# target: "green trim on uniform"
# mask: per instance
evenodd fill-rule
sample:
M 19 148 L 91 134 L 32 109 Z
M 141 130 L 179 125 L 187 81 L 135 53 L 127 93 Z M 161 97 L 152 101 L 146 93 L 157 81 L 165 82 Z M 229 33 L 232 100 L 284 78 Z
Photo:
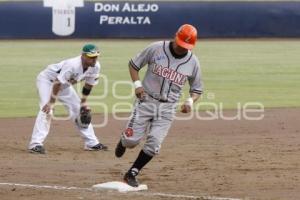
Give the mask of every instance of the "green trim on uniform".
M 100 55 L 98 47 L 93 44 L 87 44 L 83 46 L 82 53 L 86 54 L 88 57 L 96 57 Z

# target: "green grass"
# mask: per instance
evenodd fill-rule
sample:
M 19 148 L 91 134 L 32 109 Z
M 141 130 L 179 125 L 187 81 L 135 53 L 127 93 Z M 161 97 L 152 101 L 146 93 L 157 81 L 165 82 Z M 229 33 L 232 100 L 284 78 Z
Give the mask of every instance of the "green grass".
M 300 105 L 299 99 L 300 75 L 300 60 L 298 55 L 300 50 L 300 41 L 290 40 L 285 41 L 275 40 L 263 41 L 259 40 L 243 41 L 224 41 L 204 42 L 202 49 L 200 44 L 200 52 L 195 52 L 201 56 L 204 74 L 204 79 L 207 84 L 207 91 L 215 93 L 216 98 L 215 101 L 218 102 L 223 101 L 226 107 L 233 108 L 237 101 L 243 103 L 251 101 L 257 101 L 261 102 L 267 107 L 294 107 Z
M 300 95 L 299 91 L 300 85 L 300 40 L 200 40 L 194 52 L 200 59 L 205 87 L 205 93 L 201 101 L 208 102 L 222 103 L 226 109 L 235 109 L 239 103 L 244 104 L 248 102 L 261 102 L 266 107 L 300 107 Z M 82 46 L 86 42 L 93 42 L 100 46 L 102 53 L 100 60 L 102 67 L 102 72 L 108 79 L 108 97 L 101 99 L 90 99 L 91 104 L 98 103 L 107 104 L 111 113 L 111 107 L 117 102 L 122 103 L 131 103 L 134 99 L 120 100 L 112 97 L 112 84 L 118 80 L 129 80 L 127 65 L 128 59 L 154 40 L 95 40 L 91 41 L 75 40 L 1 40 L 0 45 L 0 52 L 1 56 L 0 63 L 1 74 L 0 85 L 0 117 L 12 117 L 35 116 L 38 109 L 38 98 L 35 83 L 36 75 L 50 63 L 54 63 L 66 58 L 78 55 Z M 131 88 L 127 85 L 120 85 L 117 89 L 119 95 L 129 95 Z M 103 82 L 95 88 L 92 95 L 98 95 L 103 93 L 104 86 Z M 98 106 L 93 106 L 96 112 L 103 112 L 103 109 Z M 128 106 L 123 106 L 129 111 Z

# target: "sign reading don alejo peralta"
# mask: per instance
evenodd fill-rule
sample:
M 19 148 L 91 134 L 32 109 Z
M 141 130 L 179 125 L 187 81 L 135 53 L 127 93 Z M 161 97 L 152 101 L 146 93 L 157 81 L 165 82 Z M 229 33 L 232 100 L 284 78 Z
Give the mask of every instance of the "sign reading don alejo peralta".
M 0 39 L 13 38 L 170 38 L 180 25 L 187 23 L 193 24 L 199 31 L 199 37 L 293 37 L 300 37 L 300 26 L 297 25 L 300 20 L 300 2 L 185 2 L 134 1 L 105 1 L 89 2 L 82 0 L 45 0 L 37 2 L 0 2 Z
M 91 3 L 93 7 L 93 10 L 89 10 L 88 13 L 95 12 L 90 15 L 95 16 L 98 20 L 100 25 L 151 25 L 151 17 L 146 13 L 154 13 L 159 10 L 159 6 L 157 3 L 119 2 L 94 2 L 96 3 Z M 84 7 L 84 0 L 44 0 L 44 7 L 52 7 L 52 30 L 54 34 L 61 36 L 66 36 L 71 35 L 75 32 L 76 8 Z M 89 4 L 88 8 L 92 7 Z M 98 24 L 92 24 L 94 26 Z
M 99 22 L 102 26 L 102 24 L 115 25 L 127 25 L 125 24 L 131 25 L 129 24 L 138 25 L 144 25 L 151 24 L 151 17 L 146 13 L 154 13 L 158 12 L 160 6 L 156 3 L 133 3 L 125 2 L 124 4 L 118 3 L 103 3 L 99 2 L 94 4 L 94 11 L 97 12 L 101 13 L 99 18 Z M 125 13 L 127 13 L 127 15 L 120 16 L 119 14 L 120 12 Z M 140 15 L 132 15 L 129 13 L 143 13 Z

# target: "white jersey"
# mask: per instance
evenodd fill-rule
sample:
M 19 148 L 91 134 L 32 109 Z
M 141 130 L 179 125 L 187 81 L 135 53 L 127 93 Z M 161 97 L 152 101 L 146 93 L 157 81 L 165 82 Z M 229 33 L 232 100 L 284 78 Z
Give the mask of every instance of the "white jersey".
M 60 81 L 64 88 L 81 81 L 86 81 L 84 82 L 90 85 L 97 85 L 100 71 L 100 63 L 97 61 L 94 67 L 88 67 L 88 68 L 84 73 L 81 59 L 81 55 L 76 57 L 64 60 L 58 63 L 49 65 L 48 67 L 41 72 L 39 76 L 43 76 L 42 77 L 47 79 L 52 82 L 56 80 L 57 79 Z
M 77 129 L 80 131 L 81 135 L 84 139 L 85 143 L 85 148 L 88 149 L 100 143 L 95 134 L 92 124 L 90 123 L 88 127 L 83 127 L 78 124 L 76 120 L 80 115 L 81 99 L 75 89 L 70 85 L 83 80 L 87 83 L 91 85 L 95 85 L 98 83 L 98 79 L 100 68 L 100 64 L 97 62 L 94 67 L 88 67 L 84 73 L 82 68 L 81 55 L 73 58 L 67 59 L 55 64 L 51 64 L 38 75 L 36 84 L 37 86 L 40 101 L 39 102 L 40 109 L 36 119 L 31 139 L 29 146 L 29 150 L 38 146 L 43 146 L 44 141 L 49 133 L 51 121 L 54 112 L 46 113 L 43 110 L 44 106 L 49 103 L 49 100 L 53 93 L 53 82 L 58 79 L 62 84 L 59 92 L 57 95 L 57 100 L 61 102 L 66 108 L 69 114 L 67 118 L 72 120 L 76 125 Z

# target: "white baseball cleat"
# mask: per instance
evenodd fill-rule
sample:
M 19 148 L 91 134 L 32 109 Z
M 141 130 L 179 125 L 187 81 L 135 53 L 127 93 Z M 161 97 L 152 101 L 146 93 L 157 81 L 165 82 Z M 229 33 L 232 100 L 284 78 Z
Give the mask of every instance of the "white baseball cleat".
M 92 147 L 85 146 L 85 148 L 84 149 L 88 151 L 101 151 L 99 150 L 107 151 L 108 149 L 108 147 L 107 146 L 100 143 L 98 143 L 98 144 Z
M 38 145 L 30 149 L 29 150 L 30 153 L 41 154 L 45 154 L 46 152 L 45 148 L 41 145 Z

